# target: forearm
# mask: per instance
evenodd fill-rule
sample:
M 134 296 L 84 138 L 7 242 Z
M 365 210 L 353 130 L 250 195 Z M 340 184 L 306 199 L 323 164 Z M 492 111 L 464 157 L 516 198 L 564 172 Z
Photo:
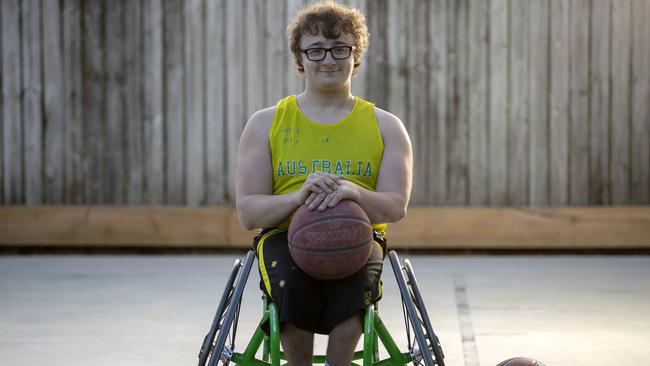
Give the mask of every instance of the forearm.
M 408 204 L 408 199 L 402 194 L 391 192 L 374 192 L 358 186 L 358 193 L 355 201 L 361 205 L 368 215 L 372 223 L 392 223 L 397 222 L 406 216 L 406 208 Z
M 249 195 L 238 200 L 237 205 L 238 217 L 241 225 L 247 229 L 270 227 L 279 225 L 300 206 L 296 192 L 286 194 L 278 195 L 255 194 Z

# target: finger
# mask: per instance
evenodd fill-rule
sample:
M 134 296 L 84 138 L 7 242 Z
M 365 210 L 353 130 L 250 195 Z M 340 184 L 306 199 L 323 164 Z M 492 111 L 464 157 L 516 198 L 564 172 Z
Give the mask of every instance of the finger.
M 331 193 L 338 187 L 336 186 L 338 185 L 332 184 L 332 180 L 328 178 L 324 178 L 324 179 L 319 181 L 316 183 L 322 190 L 322 192 Z
M 337 189 L 340 185 L 338 181 L 337 177 L 333 176 L 331 177 L 327 177 L 324 181 L 325 184 L 327 184 L 328 188 L 332 189 L 332 191 Z
M 329 194 L 326 196 L 318 207 L 319 211 L 323 211 L 327 209 L 328 207 L 332 207 L 334 206 L 329 204 L 331 203 L 333 199 L 334 201 L 338 195 L 338 191 L 334 191 L 333 193 Z
M 332 195 L 327 204 L 328 207 L 335 207 L 341 200 L 343 196 L 342 192 L 339 190 L 338 189 L 335 193 L 335 194 Z
M 308 187 L 313 193 L 317 193 L 317 194 L 321 193 L 325 193 L 326 191 L 317 185 L 313 184 L 315 185 L 311 185 Z
M 308 207 L 311 211 L 312 210 L 319 206 L 323 200 L 327 195 L 327 194 L 323 192 L 324 193 L 320 193 L 317 195 L 315 197 L 309 205 Z
M 335 176 L 331 178 L 331 181 L 330 181 L 333 186 L 334 189 L 336 189 L 341 186 L 339 177 Z
M 307 198 L 304 203 L 304 204 L 308 205 L 314 200 L 317 195 L 317 193 L 312 192 Z
M 317 183 L 318 182 L 310 182 L 309 180 L 305 182 L 303 186 L 307 191 L 312 192 L 319 193 L 323 192 L 323 189 L 318 186 Z

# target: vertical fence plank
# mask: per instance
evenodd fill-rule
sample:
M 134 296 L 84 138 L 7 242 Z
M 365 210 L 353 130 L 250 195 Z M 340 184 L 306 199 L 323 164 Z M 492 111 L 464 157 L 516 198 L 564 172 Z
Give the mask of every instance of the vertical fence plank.
M 352 85 L 352 94 L 361 96 L 361 97 L 374 103 L 374 100 L 369 98 L 370 90 L 368 90 L 368 79 L 376 76 L 371 74 L 368 65 L 368 52 L 361 59 L 361 68 L 353 80 Z M 368 11 L 369 3 L 365 0 L 356 0 L 351 3 L 351 5 L 360 10 L 365 15 L 367 24 L 369 15 Z M 373 36 L 371 32 L 370 36 L 371 40 Z
M 0 2 L 2 9 L 2 42 L 3 48 L 2 52 L 3 96 L 3 151 L 4 203 L 11 204 L 21 203 L 24 201 L 23 168 L 22 162 L 23 154 L 22 109 L 21 97 L 22 83 L 21 79 L 22 67 L 20 52 L 21 47 L 20 30 L 20 22 L 21 2 L 16 0 L 8 0 Z
M 428 87 L 429 89 L 428 74 L 429 70 L 428 57 L 429 36 L 427 23 L 428 11 L 426 2 L 412 1 L 402 2 L 407 9 L 407 22 L 408 36 L 411 46 L 408 50 L 406 61 L 406 65 L 409 70 L 406 81 L 408 98 L 406 102 L 408 113 L 408 131 L 412 141 L 415 166 L 420 168 L 414 169 L 413 188 L 411 201 L 415 204 L 425 204 L 429 193 L 428 170 L 425 164 L 430 155 L 429 128 Z
M 510 72 L 509 87 L 510 95 L 509 99 L 510 113 L 508 132 L 508 148 L 509 164 L 508 187 L 508 204 L 523 205 L 528 204 L 528 177 L 529 159 L 530 155 L 528 101 L 528 91 L 527 82 L 529 71 L 527 49 L 527 23 L 529 14 L 527 1 L 510 1 L 510 22 L 511 26 L 509 30 L 510 47 L 509 56 Z
M 42 100 L 43 90 L 42 81 L 41 44 L 41 3 L 37 0 L 25 0 L 22 5 L 22 32 L 23 84 L 24 163 L 25 185 L 25 202 L 29 205 L 37 204 L 42 202 L 42 184 L 43 180 L 42 147 L 43 127 Z
M 63 192 L 65 132 L 63 74 L 61 18 L 61 12 L 60 3 L 56 1 L 42 2 L 43 8 L 43 59 L 47 65 L 43 76 L 44 112 L 44 118 L 47 122 L 44 127 L 43 150 L 44 163 L 43 167 L 44 187 L 43 202 L 60 204 L 64 202 Z
M 376 104 L 376 106 L 383 109 L 387 109 L 388 102 L 387 89 L 388 82 L 386 76 L 389 72 L 387 59 L 389 51 L 388 36 L 388 0 L 376 0 L 368 2 L 368 24 L 371 35 L 369 48 L 362 62 L 362 67 L 370 77 L 366 77 L 363 81 L 366 85 L 367 95 L 368 100 Z
M 588 177 L 589 158 L 588 154 L 589 148 L 588 142 L 589 130 L 588 102 L 589 52 L 588 46 L 589 34 L 589 0 L 572 0 L 570 4 L 570 43 L 569 47 L 570 53 L 570 102 L 569 119 L 570 129 L 569 188 L 569 203 L 573 205 L 584 205 L 588 203 L 589 182 Z
M 630 203 L 630 140 L 631 121 L 630 106 L 630 92 L 629 83 L 630 79 L 631 27 L 631 0 L 626 0 L 612 1 L 612 21 L 611 78 L 612 82 L 610 99 L 612 107 L 610 123 L 611 139 L 611 155 L 610 170 L 612 185 L 612 203 L 620 205 Z
M 3 61 L 2 55 L 4 54 L 3 47 L 3 8 L 1 3 L 0 6 L 0 141 L 2 145 L 0 148 L 0 204 L 5 204 L 4 185 L 5 181 L 4 176 L 4 148 L 5 144 L 4 137 L 4 100 L 3 73 L 4 71 L 2 67 Z
M 357 74 L 353 77 L 351 94 L 359 96 L 367 100 L 374 102 L 372 99 L 369 99 L 369 92 L 367 89 L 367 80 L 370 74 L 368 72 L 369 70 L 367 66 L 368 58 L 367 52 L 360 61 L 362 65 L 359 70 Z M 364 14 L 366 18 L 366 22 L 368 22 L 368 5 L 366 0 L 352 0 L 349 5 L 354 8 L 360 10 Z M 373 36 L 371 32 L 371 39 Z
M 367 51 L 360 61 L 362 65 L 359 72 L 355 77 L 355 80 L 352 85 L 352 92 L 354 95 L 358 95 L 367 100 L 369 100 L 368 79 L 375 76 L 369 73 L 369 68 L 367 67 L 368 59 Z M 366 19 L 366 23 L 368 23 L 368 7 L 369 5 L 367 0 L 356 0 L 351 2 L 352 6 L 358 9 L 365 15 Z M 373 36 L 371 32 L 371 39 Z
M 64 196 L 66 203 L 78 204 L 85 201 L 85 183 L 83 129 L 83 120 L 82 103 L 83 99 L 82 86 L 83 67 L 82 62 L 82 13 L 79 0 L 64 0 L 63 17 L 63 76 L 65 128 L 65 163 Z
M 609 137 L 609 122 L 610 109 L 609 98 L 610 83 L 609 79 L 610 33 L 610 0 L 593 0 L 591 10 L 591 49 L 590 62 L 591 66 L 590 81 L 590 114 L 591 118 L 590 141 L 590 176 L 589 203 L 598 205 L 610 203 L 609 164 L 609 154 L 610 150 Z
M 185 204 L 185 188 L 186 184 L 185 171 L 185 148 L 184 144 L 186 127 L 185 110 L 185 96 L 184 92 L 185 78 L 183 63 L 185 31 L 183 25 L 183 0 L 165 0 L 164 7 L 164 43 L 165 47 L 163 56 L 165 75 L 165 97 L 164 101 L 165 109 L 165 144 L 166 148 L 165 167 L 165 203 L 176 205 Z
M 145 0 L 143 9 L 144 25 L 144 64 L 143 68 L 144 82 L 144 93 L 143 97 L 144 107 L 144 182 L 145 192 L 144 203 L 159 204 L 163 203 L 163 195 L 164 191 L 163 182 L 163 165 L 164 151 L 163 138 L 164 134 L 163 127 L 163 97 L 162 88 L 163 84 L 162 51 L 163 46 L 162 37 L 162 0 Z
M 246 33 L 244 31 L 243 12 L 243 3 L 238 2 L 226 1 L 226 23 L 227 27 L 226 42 L 226 50 L 228 57 L 228 62 L 226 66 L 227 106 L 227 168 L 225 173 L 228 178 L 228 197 L 234 200 L 235 194 L 234 179 L 237 148 L 240 135 L 246 120 L 244 101 L 244 89 L 242 84 L 243 76 L 245 69 L 244 50 L 241 46 L 244 42 L 242 35 Z
M 534 206 L 543 206 L 548 205 L 548 152 L 548 121 L 547 117 L 548 97 L 548 52 L 549 48 L 548 39 L 549 4 L 547 0 L 530 1 L 528 28 L 529 27 L 528 41 L 530 69 L 528 81 L 530 128 L 529 195 L 529 203 Z
M 244 74 L 246 81 L 246 90 L 245 95 L 246 99 L 245 112 L 246 117 L 250 117 L 252 114 L 266 106 L 265 93 L 266 89 L 265 80 L 265 66 L 266 62 L 265 55 L 265 37 L 266 21 L 264 9 L 264 1 L 260 0 L 251 0 L 245 3 L 246 7 L 246 17 L 249 21 L 246 30 L 246 71 Z M 302 86 L 295 86 L 296 94 Z M 296 72 L 289 72 L 292 73 L 298 78 Z
M 226 128 L 225 112 L 224 63 L 226 57 L 224 23 L 221 18 L 225 10 L 224 0 L 208 1 L 206 5 L 206 121 L 206 152 L 207 200 L 208 204 L 219 204 L 224 203 L 225 188 L 227 184 L 225 173 L 226 154 L 226 138 L 225 134 Z M 263 54 L 260 58 L 264 61 Z
M 406 74 L 407 37 L 406 20 L 406 6 L 400 3 L 393 1 L 389 1 L 388 6 L 388 48 L 388 58 L 389 72 L 386 76 L 388 79 L 388 103 L 387 107 L 390 112 L 398 117 L 408 126 L 409 121 L 405 106 L 405 98 L 407 94 L 406 85 L 404 78 Z
M 489 91 L 489 129 L 488 133 L 489 174 L 488 186 L 489 204 L 497 206 L 506 205 L 507 195 L 508 158 L 506 149 L 507 133 L 508 67 L 508 0 L 490 0 L 490 33 L 489 37 L 490 51 L 490 63 L 489 76 L 490 80 Z
M 563 0 L 551 0 L 551 55 L 550 59 L 551 81 L 550 120 L 550 193 L 550 205 L 568 204 L 568 139 L 569 131 L 568 126 L 569 90 L 568 79 L 569 75 L 568 58 L 569 19 L 568 4 Z
M 126 115 L 125 120 L 126 124 L 127 188 L 127 203 L 132 204 L 141 204 L 143 200 L 143 191 L 144 161 L 142 92 L 143 81 L 142 28 L 142 2 L 126 0 L 123 7 L 125 22 L 125 51 L 124 55 L 126 82 Z
M 105 154 L 106 148 L 105 139 L 104 82 L 104 23 L 104 2 L 96 0 L 84 2 L 82 23 L 83 31 L 82 44 L 83 56 L 83 109 L 82 122 L 85 127 L 84 132 L 84 145 L 81 150 L 86 152 L 83 161 L 83 173 L 86 178 L 85 182 L 86 202 L 99 204 L 107 202 L 104 191 L 105 183 Z
M 124 32 L 124 11 L 123 7 L 124 1 L 115 1 L 106 10 L 106 45 L 107 53 L 105 58 L 106 96 L 106 143 L 109 148 L 106 153 L 106 198 L 108 202 L 119 204 L 126 203 L 126 187 L 125 183 L 127 174 L 126 159 L 124 148 L 126 137 L 127 126 L 125 122 L 126 82 L 124 51 L 124 44 L 126 36 Z
M 266 1 L 266 36 L 266 74 L 267 78 L 266 83 L 266 90 L 267 104 L 275 105 L 277 101 L 283 97 L 285 88 L 284 72 L 294 72 L 295 68 L 292 57 L 288 66 L 285 62 L 285 45 L 286 41 L 284 21 L 280 21 L 286 18 L 284 6 L 286 2 L 270 2 Z
M 632 62 L 632 83 L 631 88 L 632 112 L 631 170 L 632 176 L 631 193 L 631 202 L 638 204 L 650 204 L 650 22 L 650 5 L 647 1 L 636 0 L 633 2 L 632 37 L 633 41 L 632 48 L 633 57 Z
M 469 205 L 485 205 L 488 201 L 487 185 L 488 179 L 487 169 L 488 165 L 487 141 L 488 121 L 488 50 L 487 39 L 488 31 L 487 26 L 489 10 L 489 3 L 485 1 L 470 1 L 469 6 L 469 52 L 468 56 L 469 90 L 469 109 L 468 113 L 469 125 Z
M 446 168 L 447 155 L 446 146 L 446 90 L 448 66 L 447 61 L 447 7 L 447 0 L 433 0 L 429 8 L 430 26 L 429 64 L 431 71 L 430 78 L 429 102 L 430 106 L 429 113 L 430 132 L 431 134 L 429 143 L 432 144 L 429 157 L 426 161 L 426 169 L 429 175 L 428 180 L 430 185 L 428 201 L 429 204 L 441 204 L 446 202 L 446 183 L 447 179 Z
M 447 110 L 448 114 L 447 121 L 447 179 L 447 203 L 453 205 L 467 205 L 468 177 L 468 125 L 467 116 L 468 94 L 467 85 L 468 71 L 467 67 L 468 63 L 466 50 L 467 38 L 467 21 L 468 1 L 449 1 L 447 11 L 449 21 L 448 25 L 449 79 L 447 99 Z
M 418 129 L 418 121 L 420 114 L 415 101 L 419 87 L 418 75 L 421 76 L 420 70 L 417 69 L 418 56 L 417 33 L 419 26 L 415 24 L 417 8 L 416 0 L 405 0 L 400 3 L 404 10 L 404 16 L 402 19 L 404 26 L 405 38 L 408 43 L 406 51 L 403 55 L 403 61 L 404 74 L 401 76 L 404 82 L 403 107 L 405 111 L 403 120 L 411 139 L 413 153 L 414 167 L 422 164 L 425 148 L 421 146 L 420 137 L 421 133 Z M 411 196 L 411 202 L 415 204 L 421 204 L 421 197 L 425 195 L 426 184 L 422 178 L 426 176 L 422 174 L 423 170 L 418 169 L 414 169 Z
M 284 75 L 285 79 L 285 90 L 284 94 L 298 94 L 302 92 L 304 88 L 304 78 L 296 72 L 293 59 L 293 55 L 291 54 L 287 44 L 286 37 L 282 37 L 279 41 L 281 42 L 284 50 L 285 64 L 286 71 Z M 281 19 L 276 19 L 275 21 L 283 24 L 283 29 L 286 29 L 286 19 L 294 16 L 303 6 L 303 0 L 284 0 L 286 7 L 286 16 Z
M 186 189 L 187 205 L 192 206 L 198 206 L 205 202 L 205 183 L 204 179 L 205 169 L 204 145 L 205 141 L 204 126 L 204 115 L 203 82 L 204 78 L 203 71 L 205 61 L 203 51 L 204 40 L 203 27 L 204 3 L 200 0 L 185 1 L 185 42 L 184 55 L 187 77 L 185 87 L 185 94 L 187 102 L 186 116 L 187 124 L 187 135 L 184 143 L 186 151 Z M 241 61 L 233 59 L 233 63 Z

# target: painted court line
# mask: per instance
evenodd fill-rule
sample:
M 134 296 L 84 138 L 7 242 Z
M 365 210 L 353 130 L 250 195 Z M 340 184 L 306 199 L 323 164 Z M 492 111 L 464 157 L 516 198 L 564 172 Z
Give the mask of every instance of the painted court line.
M 472 323 L 471 315 L 467 298 L 467 291 L 464 277 L 460 275 L 454 275 L 454 287 L 459 325 L 465 362 L 465 366 L 480 366 L 474 331 Z

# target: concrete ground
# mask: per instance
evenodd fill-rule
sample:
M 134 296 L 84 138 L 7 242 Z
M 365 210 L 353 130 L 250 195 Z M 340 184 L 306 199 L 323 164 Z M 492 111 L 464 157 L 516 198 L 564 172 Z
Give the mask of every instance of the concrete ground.
M 650 365 L 650 256 L 403 256 L 411 259 L 434 327 L 443 343 L 447 365 L 486 366 L 514 356 L 522 355 L 536 358 L 549 366 L 574 365 Z M 0 256 L 0 365 L 194 365 L 199 347 L 208 328 L 234 257 L 230 255 L 199 256 Z M 384 275 L 384 298 L 380 304 L 380 314 L 400 346 L 404 346 L 403 323 L 399 295 L 390 264 L 386 260 Z M 252 271 L 244 296 L 238 338 L 240 347 L 244 346 L 261 313 L 257 272 Z M 324 352 L 325 337 L 318 337 L 316 351 Z

